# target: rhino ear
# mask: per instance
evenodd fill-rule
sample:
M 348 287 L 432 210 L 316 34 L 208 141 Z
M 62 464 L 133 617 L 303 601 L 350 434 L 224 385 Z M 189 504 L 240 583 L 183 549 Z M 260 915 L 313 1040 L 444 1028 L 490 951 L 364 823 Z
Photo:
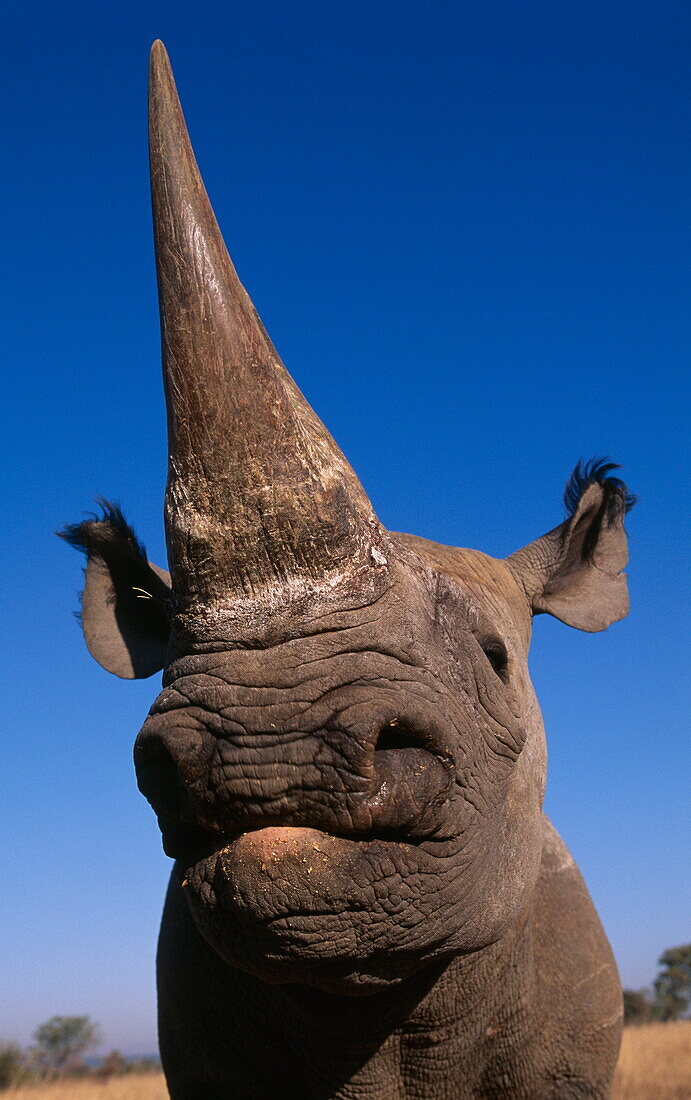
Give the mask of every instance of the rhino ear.
M 59 535 L 72 546 L 82 551 L 87 559 L 81 609 L 81 622 L 87 647 L 94 658 L 109 672 L 127 679 L 145 678 L 162 669 L 165 663 L 169 634 L 170 579 L 167 573 L 147 561 L 145 552 L 117 506 L 101 501 L 102 515 L 64 529 Z
M 623 572 L 628 560 L 627 538 L 624 528 L 624 517 L 636 501 L 619 478 L 607 476 L 619 466 L 604 460 L 594 460 L 584 465 L 578 464 L 567 484 L 564 498 L 568 516 L 561 525 L 509 557 L 506 562 L 525 591 L 535 613 L 548 613 L 569 625 L 588 632 L 600 631 L 628 614 L 629 602 L 626 576 Z

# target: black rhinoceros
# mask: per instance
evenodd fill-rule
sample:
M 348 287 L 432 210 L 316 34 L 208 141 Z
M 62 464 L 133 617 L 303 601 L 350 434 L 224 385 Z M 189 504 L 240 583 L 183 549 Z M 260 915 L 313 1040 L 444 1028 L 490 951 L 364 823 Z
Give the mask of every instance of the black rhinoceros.
M 384 530 L 349 463 L 287 374 L 231 264 L 195 163 L 165 50 L 158 42 L 152 52 L 150 94 L 151 170 L 169 442 L 165 519 L 171 576 L 148 563 L 142 547 L 116 507 L 63 532 L 88 558 L 81 616 L 86 642 L 95 660 L 120 677 L 143 677 L 163 669 L 163 687 L 135 741 L 138 784 L 158 814 L 165 850 L 175 861 L 161 929 L 158 965 L 161 1052 L 172 1100 L 289 1097 L 313 1098 L 606 1097 L 617 1054 L 622 1012 L 617 968 L 589 895 L 569 852 L 542 812 L 545 778 L 544 728 L 526 665 L 533 616 L 544 612 L 584 631 L 600 631 L 627 613 L 625 513 L 633 500 L 609 463 L 578 467 L 567 488 L 567 519 L 505 560 Z

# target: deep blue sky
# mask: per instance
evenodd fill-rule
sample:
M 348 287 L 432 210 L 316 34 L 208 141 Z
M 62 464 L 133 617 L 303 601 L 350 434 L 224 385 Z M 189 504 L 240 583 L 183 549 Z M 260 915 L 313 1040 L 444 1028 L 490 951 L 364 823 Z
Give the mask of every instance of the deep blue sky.
M 690 939 L 688 722 L 681 689 L 688 674 L 686 551 L 689 473 L 685 448 L 689 358 L 689 134 L 691 10 L 687 3 L 362 3 L 141 3 L 25 3 L 9 12 L 1 29 L 2 133 L 3 471 L 3 745 L 0 1035 L 23 1040 L 51 1014 L 88 1013 L 102 1023 L 106 1046 L 145 1051 L 155 1046 L 153 959 L 167 868 L 153 815 L 135 788 L 130 747 L 157 689 L 157 679 L 130 684 L 108 676 L 88 657 L 75 620 L 80 562 L 51 532 L 82 515 L 98 493 L 120 500 L 154 559 L 164 564 L 161 512 L 165 446 L 146 150 L 146 74 L 149 45 L 160 36 L 168 46 L 200 165 L 235 263 L 289 369 L 348 455 L 387 526 L 504 556 L 560 521 L 562 486 L 577 458 L 606 453 L 622 463 L 640 502 L 630 518 L 632 615 L 603 635 L 585 636 L 543 616 L 536 622 L 532 669 L 545 717 L 551 754 L 547 806 L 584 872 L 628 985 L 649 983 L 662 949 Z

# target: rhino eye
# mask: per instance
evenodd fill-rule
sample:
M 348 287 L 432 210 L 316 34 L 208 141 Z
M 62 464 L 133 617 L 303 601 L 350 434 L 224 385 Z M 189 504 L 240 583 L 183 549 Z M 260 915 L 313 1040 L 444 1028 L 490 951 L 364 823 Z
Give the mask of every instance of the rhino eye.
M 481 647 L 490 664 L 497 675 L 503 680 L 507 680 L 508 656 L 507 651 L 503 642 L 498 637 L 488 637 L 480 640 Z

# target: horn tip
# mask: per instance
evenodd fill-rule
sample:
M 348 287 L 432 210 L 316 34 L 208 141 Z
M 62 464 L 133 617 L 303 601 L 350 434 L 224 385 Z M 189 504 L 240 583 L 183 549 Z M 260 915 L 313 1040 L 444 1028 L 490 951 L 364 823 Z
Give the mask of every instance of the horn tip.
M 170 71 L 170 60 L 165 46 L 160 39 L 156 39 L 151 47 L 150 56 L 150 72 L 152 77 L 159 74 L 163 71 Z

